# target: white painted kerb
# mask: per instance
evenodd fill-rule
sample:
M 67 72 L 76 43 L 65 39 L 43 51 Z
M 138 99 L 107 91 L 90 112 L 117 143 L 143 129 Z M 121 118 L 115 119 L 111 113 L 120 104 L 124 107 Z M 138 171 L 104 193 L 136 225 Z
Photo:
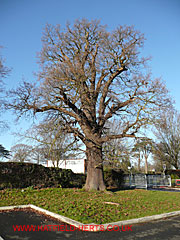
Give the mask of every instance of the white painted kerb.
M 86 231 L 91 231 L 95 232 L 96 231 L 100 231 L 100 227 L 97 227 L 98 224 L 90 223 L 92 224 L 84 224 L 74 220 L 66 217 L 49 211 L 36 206 L 31 204 L 27 205 L 9 206 L 4 207 L 0 207 L 0 211 L 11 210 L 18 208 L 20 209 L 23 208 L 30 208 L 45 214 L 70 225 L 72 225 L 78 228 L 81 226 L 84 230 L 83 226 L 86 226 Z M 150 222 L 148 221 L 158 220 L 169 217 L 180 215 L 180 211 L 175 211 L 173 212 L 156 215 L 139 218 L 121 221 L 113 222 L 105 224 L 101 224 L 104 226 L 104 229 L 109 229 L 113 228 L 113 226 L 131 225 L 141 223 Z M 95 227 L 96 225 L 95 229 L 92 229 L 93 224 Z

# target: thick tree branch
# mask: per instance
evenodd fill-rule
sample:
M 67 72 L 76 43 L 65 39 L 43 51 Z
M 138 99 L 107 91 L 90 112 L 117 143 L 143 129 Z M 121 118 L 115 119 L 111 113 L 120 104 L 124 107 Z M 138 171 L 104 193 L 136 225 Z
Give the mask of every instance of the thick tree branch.
M 87 127 L 90 127 L 90 124 L 88 119 L 84 112 L 80 109 L 76 107 L 76 105 L 72 103 L 63 90 L 62 88 L 60 91 L 61 96 L 62 95 L 64 103 L 72 109 L 79 118 L 78 121 L 84 121 L 86 123 Z
M 123 67 L 119 69 L 115 72 L 111 74 L 108 80 L 104 85 L 102 92 L 102 95 L 100 100 L 99 113 L 99 124 L 102 125 L 103 118 L 106 106 L 105 104 L 105 100 L 107 96 L 109 89 L 110 86 L 115 78 L 123 72 L 127 70 L 125 67 Z
M 34 110 L 34 113 L 40 112 L 44 112 L 52 110 L 62 112 L 65 114 L 67 114 L 69 116 L 75 118 L 78 122 L 79 120 L 79 119 L 77 115 L 72 112 L 69 111 L 64 108 L 55 106 L 49 106 L 39 107 L 41 108 L 34 106 L 36 105 L 28 105 L 28 109 L 30 110 L 30 109 Z
M 105 116 L 102 122 L 102 125 L 109 119 L 119 110 L 124 107 L 127 106 L 132 103 L 135 99 L 133 98 L 130 99 L 124 102 L 121 102 L 115 105 L 113 104 L 111 108 L 110 107 L 109 111 Z

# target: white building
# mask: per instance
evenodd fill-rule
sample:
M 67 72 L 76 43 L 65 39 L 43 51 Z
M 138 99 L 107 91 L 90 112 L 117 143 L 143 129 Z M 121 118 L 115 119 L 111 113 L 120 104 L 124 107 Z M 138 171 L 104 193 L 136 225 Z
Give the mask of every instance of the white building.
M 85 175 L 86 169 L 86 163 L 85 159 L 70 159 L 66 160 L 59 160 L 58 162 L 56 161 L 48 160 L 47 163 L 47 167 L 58 167 L 64 169 L 70 169 L 75 173 L 84 173 Z

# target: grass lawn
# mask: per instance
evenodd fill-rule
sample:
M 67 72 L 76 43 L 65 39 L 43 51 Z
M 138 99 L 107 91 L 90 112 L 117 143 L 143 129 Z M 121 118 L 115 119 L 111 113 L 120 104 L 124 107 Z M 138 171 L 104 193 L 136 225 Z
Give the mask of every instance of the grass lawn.
M 65 216 L 84 223 L 95 223 L 100 224 L 146 216 L 169 212 L 177 210 L 180 210 L 180 193 L 176 192 L 163 192 L 159 191 L 135 190 L 119 191 L 114 193 L 108 192 L 109 193 L 97 192 L 86 192 L 81 189 L 72 189 L 50 188 L 37 190 L 29 188 L 23 190 L 17 189 L 8 189 L 0 191 L 0 206 L 4 206 L 28 204 L 33 204 L 48 210 Z M 112 205 L 105 202 L 117 203 Z

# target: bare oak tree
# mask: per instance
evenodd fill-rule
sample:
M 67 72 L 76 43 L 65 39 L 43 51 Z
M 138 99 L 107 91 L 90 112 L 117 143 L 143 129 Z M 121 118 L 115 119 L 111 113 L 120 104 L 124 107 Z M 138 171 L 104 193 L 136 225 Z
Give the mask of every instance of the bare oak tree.
M 42 50 L 39 55 L 41 66 L 41 70 L 39 74 L 39 82 L 35 85 L 25 82 L 15 90 L 11 91 L 13 98 L 9 103 L 9 107 L 14 109 L 18 115 L 32 111 L 34 114 L 39 113 L 47 113 L 49 117 L 55 115 L 64 121 L 64 129 L 69 133 L 73 133 L 75 137 L 80 138 L 86 147 L 86 154 L 88 163 L 85 189 L 88 190 L 94 189 L 99 190 L 105 190 L 105 185 L 103 179 L 103 168 L 102 147 L 103 143 L 113 139 L 128 137 L 134 138 L 139 129 L 151 122 L 153 118 L 158 117 L 157 113 L 169 104 L 169 100 L 168 93 L 164 84 L 158 79 L 153 79 L 146 66 L 149 59 L 142 57 L 140 51 L 144 44 L 144 36 L 133 27 L 125 26 L 119 26 L 114 31 L 110 32 L 96 20 L 90 21 L 85 19 L 75 21 L 74 25 L 67 24 L 65 31 L 59 25 L 55 26 L 47 25 L 44 32 L 42 40 L 43 44 Z M 105 123 L 114 117 L 118 118 L 121 124 L 121 133 L 105 135 Z
M 156 137 L 156 141 L 153 145 L 153 152 L 154 158 L 156 165 L 157 168 L 162 171 L 163 167 L 163 164 L 166 164 L 167 169 L 170 168 L 174 167 L 175 169 L 179 169 L 180 165 L 180 114 L 176 111 L 167 111 L 169 112 L 164 112 L 160 120 L 155 123 L 156 131 L 155 129 L 154 133 Z
M 63 131 L 63 127 L 61 125 L 62 121 L 59 122 L 59 121 L 55 119 L 51 119 L 51 120 L 39 123 L 38 125 L 33 125 L 33 127 L 28 130 L 23 134 L 17 134 L 20 138 L 20 136 L 27 140 L 33 145 L 33 149 L 32 149 L 34 161 L 36 158 L 38 163 L 43 161 L 43 162 L 47 163 L 47 160 L 52 160 L 55 164 L 56 165 L 61 160 L 72 158 L 80 154 L 79 149 L 81 146 L 74 137 L 69 134 L 68 134 Z
M 10 151 L 12 154 L 12 161 L 17 162 L 31 162 L 31 159 L 32 147 L 28 145 L 24 144 L 17 144 L 13 146 L 12 146 Z

